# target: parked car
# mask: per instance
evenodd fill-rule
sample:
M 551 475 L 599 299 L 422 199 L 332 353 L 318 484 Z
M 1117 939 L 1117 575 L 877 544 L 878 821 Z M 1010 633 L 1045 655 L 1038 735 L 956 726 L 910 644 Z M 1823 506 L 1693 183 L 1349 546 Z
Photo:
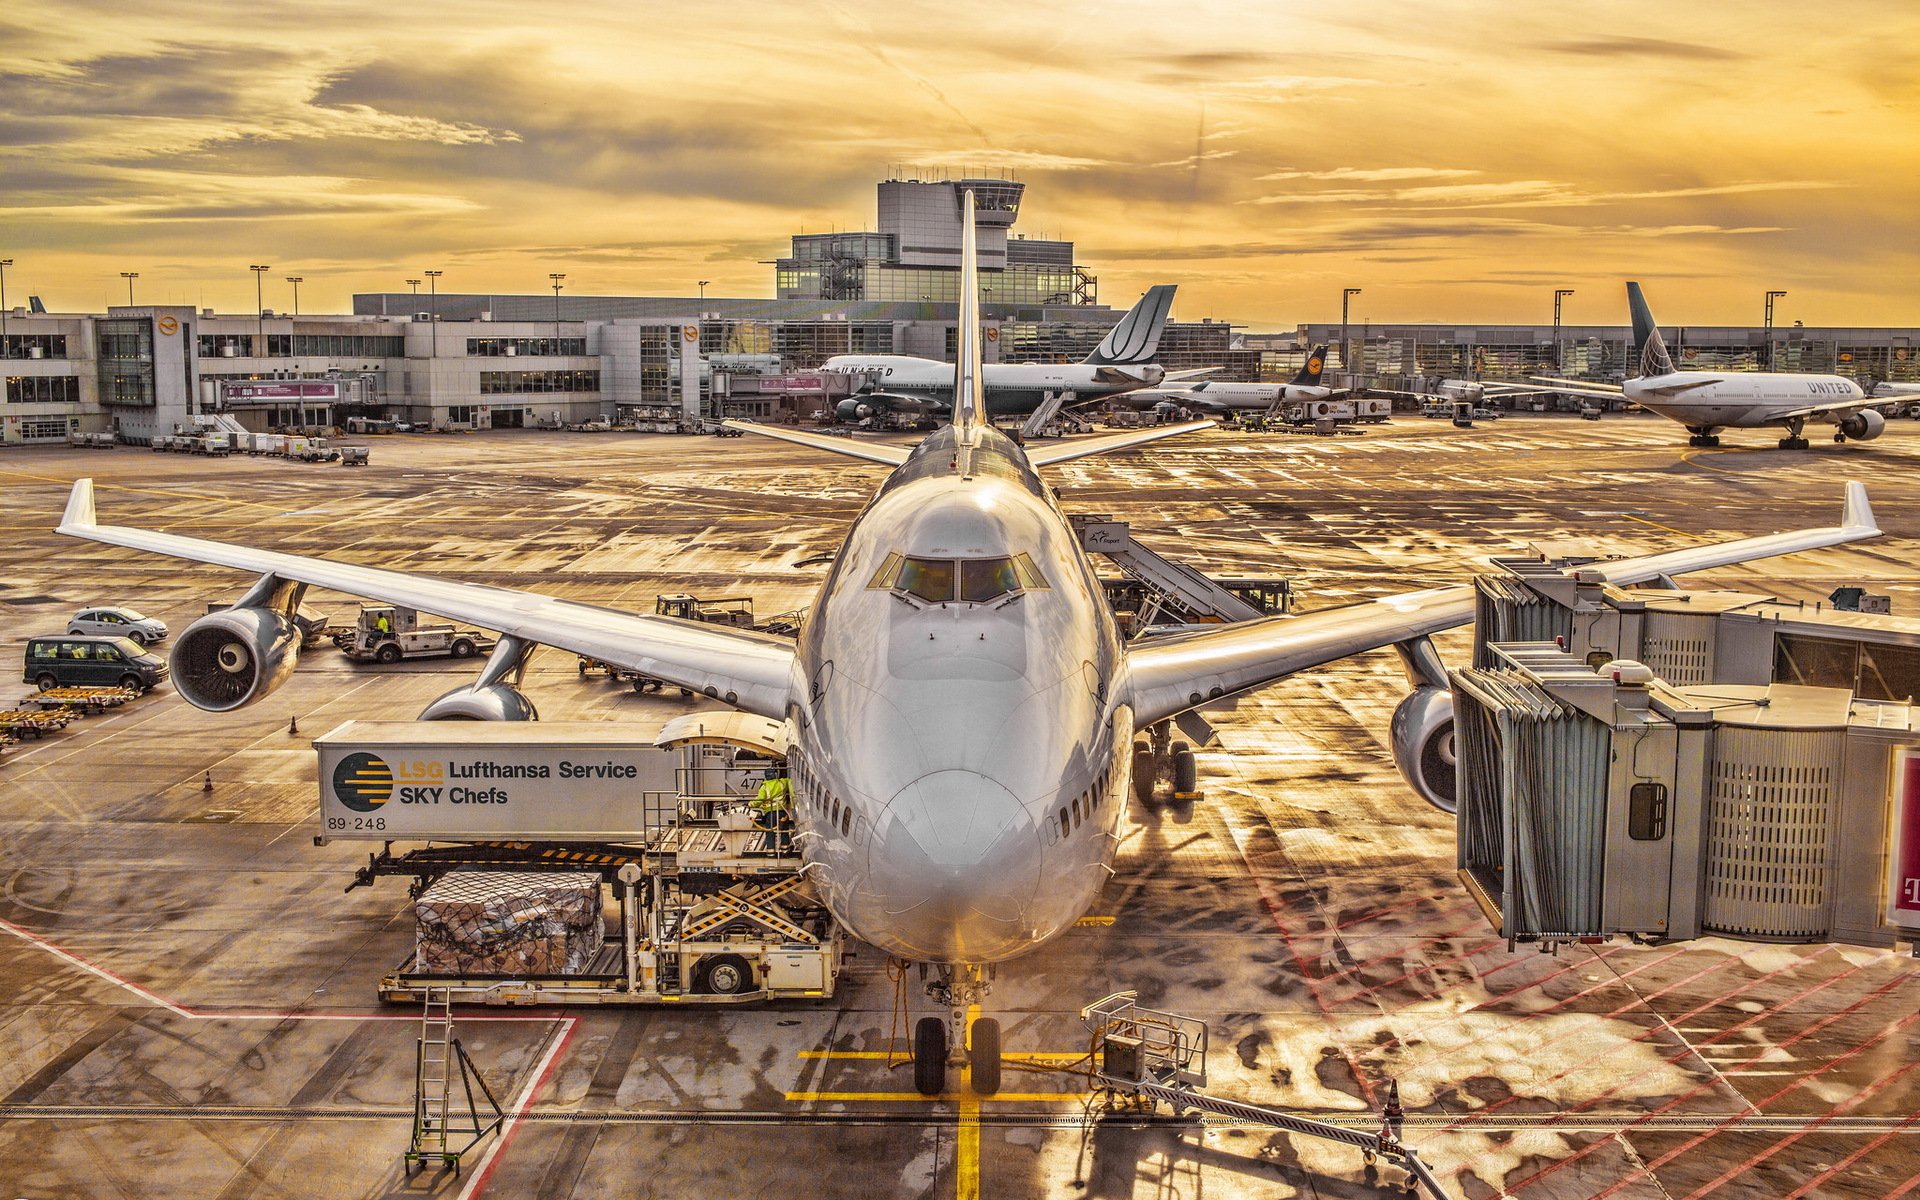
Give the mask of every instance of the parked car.
M 125 607 L 109 607 L 81 610 L 68 623 L 68 634 L 108 637 L 123 637 L 143 645 L 164 640 L 170 633 L 165 623 Z
M 35 684 L 43 691 L 66 686 L 119 686 L 144 693 L 165 681 L 169 671 L 165 661 L 127 637 L 69 636 L 30 638 L 25 657 L 24 681 Z

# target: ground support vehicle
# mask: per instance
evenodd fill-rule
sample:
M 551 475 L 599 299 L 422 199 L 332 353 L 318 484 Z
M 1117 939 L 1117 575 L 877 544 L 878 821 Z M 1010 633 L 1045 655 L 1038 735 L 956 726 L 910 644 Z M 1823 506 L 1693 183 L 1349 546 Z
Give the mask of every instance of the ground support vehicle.
M 134 691 L 149 690 L 166 681 L 170 673 L 166 660 L 126 637 L 64 635 L 28 638 L 24 662 L 23 681 L 37 686 L 42 692 L 57 688 L 96 685 L 114 685 Z
M 404 658 L 446 656 L 465 658 L 492 652 L 499 640 L 494 634 L 446 623 L 422 624 L 417 610 L 393 605 L 366 603 L 361 605 L 357 625 L 350 630 L 334 635 L 335 644 L 352 658 L 387 663 L 399 662 Z
M 369 465 L 370 459 L 369 447 L 357 446 L 340 447 L 339 451 L 341 464 L 348 467 Z
M 60 687 L 28 695 L 22 704 L 34 704 L 44 711 L 62 710 L 78 715 L 97 714 L 139 698 L 138 690 L 117 687 Z
M 16 739 L 27 737 L 39 738 L 62 729 L 77 717 L 74 713 L 63 709 L 52 711 L 18 708 L 0 712 L 0 735 L 10 736 Z
M 68 634 L 78 636 L 124 637 L 138 645 L 145 646 L 165 639 L 169 633 L 169 627 L 162 621 L 126 607 L 98 607 L 79 610 L 68 622 Z
M 430 989 L 450 993 L 451 1002 L 500 1005 L 732 1004 L 762 999 L 830 997 L 841 970 L 845 937 L 801 873 L 802 860 L 759 824 L 747 801 L 785 746 L 780 724 L 743 713 L 694 712 L 653 728 L 573 722 L 351 722 L 318 738 L 322 838 L 381 841 L 350 886 L 370 886 L 383 876 L 411 876 L 415 898 L 458 873 L 522 880 L 530 876 L 596 877 L 602 895 L 611 888 L 619 919 L 580 969 L 542 973 L 423 972 L 418 947 L 380 981 L 383 1000 L 420 1004 Z M 364 791 L 337 795 L 334 779 L 361 780 L 368 760 L 404 765 L 407 778 L 439 769 L 450 782 L 485 777 L 471 786 L 495 793 L 490 802 L 441 806 L 401 792 L 367 810 Z M 566 764 L 596 764 L 606 775 L 581 776 Z

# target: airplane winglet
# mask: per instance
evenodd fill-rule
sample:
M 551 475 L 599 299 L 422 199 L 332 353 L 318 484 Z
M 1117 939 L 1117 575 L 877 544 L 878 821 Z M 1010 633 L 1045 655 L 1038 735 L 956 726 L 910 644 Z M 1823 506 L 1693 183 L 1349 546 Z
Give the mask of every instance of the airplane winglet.
M 90 527 L 96 525 L 96 516 L 93 481 L 89 476 L 75 480 L 59 529 L 62 532 L 72 529 Z
M 1871 530 L 1877 533 L 1879 529 L 1864 484 L 1858 481 L 1848 481 L 1845 486 L 1845 498 L 1841 525 L 1848 530 Z

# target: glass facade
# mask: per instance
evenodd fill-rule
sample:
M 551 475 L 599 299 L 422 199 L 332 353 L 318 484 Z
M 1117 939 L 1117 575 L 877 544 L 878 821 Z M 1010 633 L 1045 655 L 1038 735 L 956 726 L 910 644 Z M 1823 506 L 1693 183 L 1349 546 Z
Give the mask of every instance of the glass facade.
M 599 392 L 601 384 L 601 373 L 597 370 L 555 370 L 551 371 L 482 371 L 480 377 L 481 395 L 514 394 L 535 394 Z
M 537 338 L 512 337 L 466 338 L 466 352 L 469 356 L 490 357 L 523 356 L 584 356 L 587 352 L 587 340 L 583 337 Z M 397 342 L 403 339 L 390 339 Z
M 63 359 L 67 357 L 67 339 L 65 334 L 9 333 L 0 342 L 0 357 L 25 359 L 36 358 Z
M 155 403 L 153 349 L 153 324 L 149 318 L 100 320 L 95 325 L 98 365 L 100 400 L 105 405 L 153 407 Z
M 830 356 L 845 354 L 889 354 L 894 352 L 893 326 L 891 322 L 803 321 L 779 323 L 774 330 L 773 351 L 792 369 L 810 369 L 820 366 Z
M 81 399 L 78 376 L 8 376 L 5 381 L 5 400 L 10 403 L 78 403 Z

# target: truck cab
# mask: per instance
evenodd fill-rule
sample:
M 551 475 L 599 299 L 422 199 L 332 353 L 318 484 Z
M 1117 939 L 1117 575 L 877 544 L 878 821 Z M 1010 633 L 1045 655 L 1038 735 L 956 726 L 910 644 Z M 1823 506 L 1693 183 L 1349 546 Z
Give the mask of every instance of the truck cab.
M 417 610 L 402 606 L 380 603 L 362 603 L 354 629 L 339 639 L 343 651 L 353 658 L 391 664 L 410 657 L 450 656 L 462 659 L 491 651 L 499 642 L 495 636 L 476 629 L 458 627 L 451 623 L 423 623 Z

